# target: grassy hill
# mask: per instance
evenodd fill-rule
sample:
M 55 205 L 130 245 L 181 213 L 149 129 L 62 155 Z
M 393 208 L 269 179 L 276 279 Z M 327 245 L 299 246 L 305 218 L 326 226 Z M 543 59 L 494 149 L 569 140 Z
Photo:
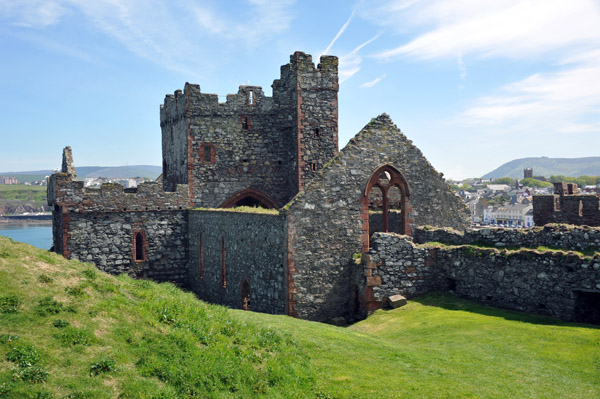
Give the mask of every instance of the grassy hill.
M 380 398 L 597 398 L 600 390 L 600 329 L 592 326 L 565 323 L 552 319 L 499 310 L 440 294 L 424 296 L 395 311 L 380 311 L 368 319 L 347 329 L 290 318 L 228 309 L 204 303 L 171 285 L 106 275 L 87 265 L 0 237 L 0 398 Z
M 600 176 L 600 157 L 568 158 L 553 158 L 543 157 L 535 158 L 530 158 L 517 159 L 506 163 L 481 177 L 484 178 L 499 178 L 504 177 L 523 178 L 523 170 L 526 168 L 533 168 L 533 172 L 534 176 L 543 176 L 548 177 L 554 175 L 574 176 L 575 177 L 586 175 L 591 176 Z

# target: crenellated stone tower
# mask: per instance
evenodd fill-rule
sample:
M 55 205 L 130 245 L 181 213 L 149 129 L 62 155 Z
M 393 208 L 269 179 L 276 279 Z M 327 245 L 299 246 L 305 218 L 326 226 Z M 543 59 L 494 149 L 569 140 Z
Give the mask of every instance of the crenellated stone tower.
M 229 94 L 225 103 L 219 103 L 217 94 L 201 93 L 199 85 L 186 83 L 183 91 L 178 90 L 172 95 L 167 95 L 160 109 L 160 119 L 162 131 L 163 167 L 163 186 L 166 191 L 172 191 L 176 184 L 189 184 L 190 206 L 211 207 L 223 207 L 258 204 L 274 208 L 281 207 L 297 194 L 338 151 L 338 58 L 333 56 L 322 56 L 316 69 L 310 55 L 297 51 L 290 58 L 290 63 L 282 66 L 280 78 L 273 82 L 273 97 L 266 97 L 260 86 L 240 86 L 238 94 Z

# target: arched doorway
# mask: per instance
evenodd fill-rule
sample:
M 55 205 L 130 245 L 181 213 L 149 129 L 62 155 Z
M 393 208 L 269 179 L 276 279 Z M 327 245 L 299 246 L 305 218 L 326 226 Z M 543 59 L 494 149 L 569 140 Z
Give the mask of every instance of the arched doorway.
M 250 310 L 251 308 L 251 292 L 250 285 L 247 280 L 248 279 L 244 278 L 241 284 L 240 292 L 241 294 L 241 308 L 244 310 Z
M 361 200 L 363 222 L 366 226 L 363 239 L 363 250 L 367 250 L 369 246 L 369 239 L 372 233 L 377 231 L 386 232 L 394 232 L 402 234 L 409 234 L 407 207 L 409 195 L 409 187 L 405 178 L 397 169 L 390 165 L 383 165 L 372 174 L 367 183 L 363 197 Z
M 278 208 L 277 204 L 272 198 L 265 194 L 257 190 L 250 188 L 237 192 L 221 204 L 221 208 L 228 208 L 242 206 L 255 206 L 270 209 Z

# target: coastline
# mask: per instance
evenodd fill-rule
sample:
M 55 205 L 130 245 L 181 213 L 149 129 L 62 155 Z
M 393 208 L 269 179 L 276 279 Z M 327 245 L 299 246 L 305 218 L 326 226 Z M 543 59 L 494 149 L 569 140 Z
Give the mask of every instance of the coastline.
M 16 224 L 39 225 L 48 225 L 48 226 L 52 225 L 52 219 L 26 218 L 1 217 L 0 218 L 0 224 L 4 225 L 7 224 Z

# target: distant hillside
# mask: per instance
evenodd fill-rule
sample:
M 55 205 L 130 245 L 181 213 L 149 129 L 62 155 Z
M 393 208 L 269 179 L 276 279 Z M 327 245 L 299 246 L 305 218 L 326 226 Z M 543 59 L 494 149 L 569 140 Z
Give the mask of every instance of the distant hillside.
M 543 176 L 560 175 L 572 177 L 576 177 L 584 175 L 596 176 L 600 176 L 600 157 L 568 158 L 555 158 L 541 157 L 537 157 L 517 159 L 506 163 L 481 177 L 484 178 L 499 178 L 503 177 L 522 178 L 524 168 L 533 168 L 533 176 Z
M 109 167 L 99 166 L 88 166 L 76 167 L 77 174 L 79 179 L 90 177 L 122 178 L 145 177 L 155 179 L 162 173 L 162 167 L 151 165 L 130 165 L 126 166 Z M 39 170 L 37 171 L 7 172 L 0 172 L 0 176 L 15 176 L 21 181 L 38 180 L 53 173 L 53 170 Z

